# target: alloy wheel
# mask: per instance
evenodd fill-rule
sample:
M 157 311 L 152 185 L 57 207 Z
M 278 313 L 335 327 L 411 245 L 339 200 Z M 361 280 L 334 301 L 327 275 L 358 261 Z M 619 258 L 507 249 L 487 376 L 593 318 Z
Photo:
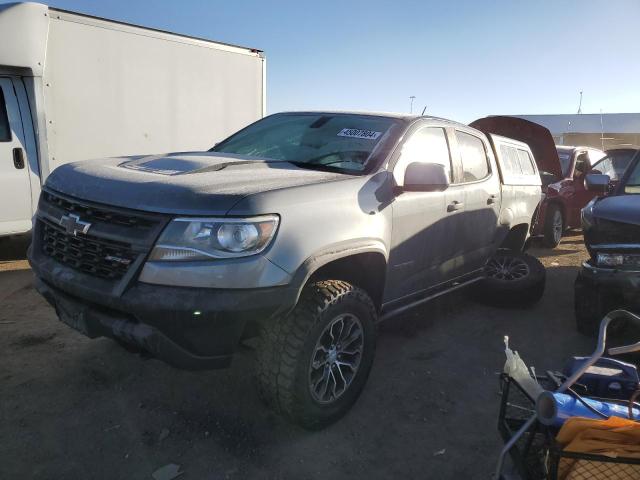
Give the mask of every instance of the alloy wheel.
M 529 275 L 530 271 L 529 267 L 526 262 L 517 257 L 503 256 L 500 256 L 493 258 L 487 263 L 486 270 L 486 276 L 501 280 L 512 281 L 521 279 Z
M 314 400 L 325 404 L 334 402 L 344 394 L 352 383 L 357 373 L 363 353 L 364 341 L 363 328 L 359 319 L 350 312 L 336 317 L 325 327 L 317 342 L 312 355 L 309 370 L 309 389 Z
M 561 212 L 557 209 L 554 213 L 552 225 L 553 227 L 553 236 L 556 243 L 559 243 L 562 237 L 563 227 L 563 221 Z

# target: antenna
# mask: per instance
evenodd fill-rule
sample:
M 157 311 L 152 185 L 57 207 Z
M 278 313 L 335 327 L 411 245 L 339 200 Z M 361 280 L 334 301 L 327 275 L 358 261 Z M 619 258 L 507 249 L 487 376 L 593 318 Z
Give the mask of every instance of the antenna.
M 409 97 L 410 101 L 410 113 L 412 113 L 413 107 L 413 102 L 416 97 L 412 95 L 412 96 Z
M 427 105 L 425 105 L 422 111 L 421 116 L 424 116 L 425 113 L 427 108 Z
M 580 94 L 579 103 L 577 114 L 581 114 L 582 112 L 581 108 L 583 96 L 583 91 L 580 91 L 579 94 Z

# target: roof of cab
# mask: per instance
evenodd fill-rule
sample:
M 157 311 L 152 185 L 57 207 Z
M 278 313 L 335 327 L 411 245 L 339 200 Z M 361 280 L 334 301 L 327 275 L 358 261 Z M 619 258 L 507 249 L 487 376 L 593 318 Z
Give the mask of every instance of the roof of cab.
M 469 126 L 459 122 L 439 117 L 409 114 L 397 112 L 369 111 L 360 111 L 322 110 L 307 110 L 303 111 L 287 111 L 274 113 L 273 115 L 284 114 L 295 114 L 338 115 L 349 115 L 372 116 L 384 117 L 401 120 L 406 122 L 410 122 L 421 119 L 428 120 L 432 120 L 466 128 L 470 128 Z

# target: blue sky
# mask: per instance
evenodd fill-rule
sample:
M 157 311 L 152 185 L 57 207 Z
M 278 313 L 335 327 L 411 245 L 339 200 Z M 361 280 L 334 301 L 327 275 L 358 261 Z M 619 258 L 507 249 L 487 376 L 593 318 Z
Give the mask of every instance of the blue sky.
M 584 91 L 583 113 L 640 112 L 640 38 L 637 31 L 640 8 L 639 0 L 525 0 L 377 1 L 302 1 L 108 0 L 99 1 L 51 0 L 52 6 L 261 49 L 267 54 L 268 111 L 327 108 L 396 111 L 409 111 L 409 95 L 415 95 L 414 113 L 427 105 L 427 113 L 466 122 L 490 114 L 576 113 L 580 89 Z

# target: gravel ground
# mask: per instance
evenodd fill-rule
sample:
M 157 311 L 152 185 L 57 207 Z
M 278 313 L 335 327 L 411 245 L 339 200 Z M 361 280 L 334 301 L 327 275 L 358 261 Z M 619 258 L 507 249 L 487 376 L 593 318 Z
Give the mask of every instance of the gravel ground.
M 499 309 L 475 303 L 462 293 L 440 299 L 381 328 L 375 365 L 363 394 L 347 417 L 321 432 L 308 432 L 290 425 L 264 408 L 257 398 L 251 371 L 253 351 L 243 348 L 229 370 L 193 373 L 176 370 L 157 361 L 132 355 L 108 339 L 89 340 L 57 321 L 55 313 L 32 287 L 31 273 L 24 259 L 25 241 L 0 242 L 0 467 L 0 478 L 67 479 L 149 479 L 156 469 L 172 462 L 182 466 L 183 479 L 290 479 L 489 478 L 501 444 L 496 428 L 498 401 L 497 373 L 504 363 L 502 336 L 508 334 L 524 360 L 538 369 L 558 368 L 569 355 L 590 353 L 593 341 L 575 332 L 573 312 L 573 284 L 580 262 L 587 256 L 580 235 L 567 236 L 557 250 L 532 249 L 548 268 L 546 293 L 541 303 L 527 310 Z

